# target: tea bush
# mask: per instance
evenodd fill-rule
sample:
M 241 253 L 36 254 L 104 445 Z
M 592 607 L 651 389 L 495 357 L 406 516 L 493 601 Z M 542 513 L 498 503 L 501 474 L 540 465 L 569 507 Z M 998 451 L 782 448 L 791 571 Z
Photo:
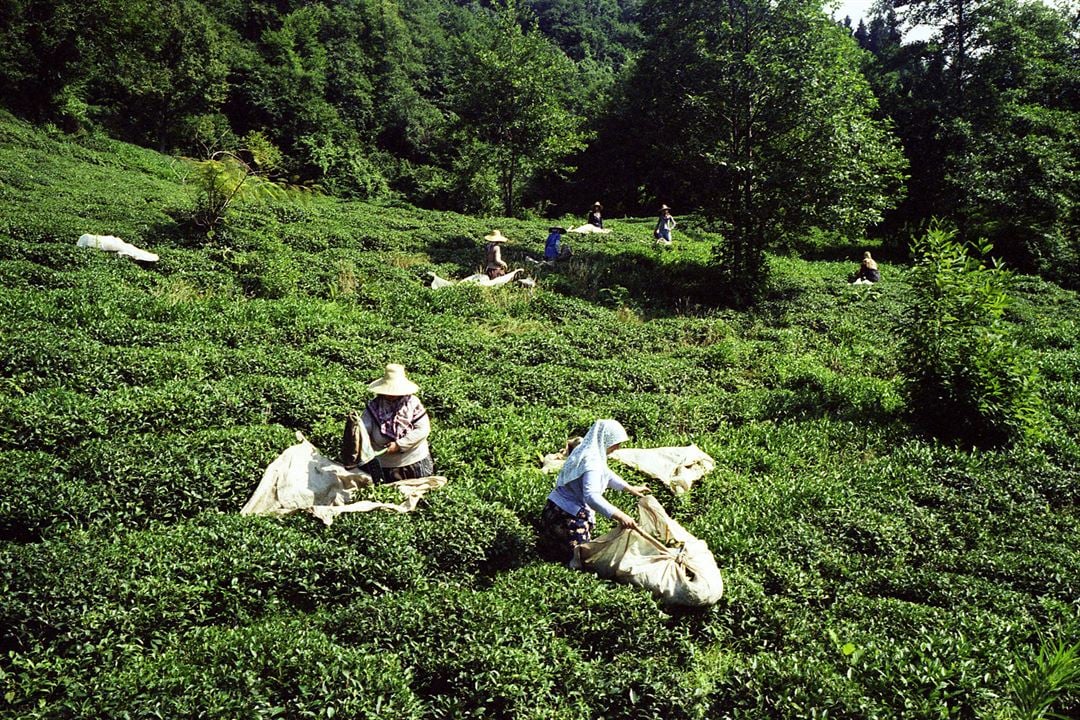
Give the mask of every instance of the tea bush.
M 854 264 L 834 261 L 848 249 L 816 250 L 819 259 L 772 256 L 759 303 L 739 310 L 719 306 L 708 266 L 713 240 L 692 217 L 671 250 L 652 245 L 649 219 L 611 218 L 612 234 L 574 238 L 575 258 L 554 268 L 531 269 L 538 287 L 428 289 L 426 272 L 461 278 L 482 262 L 481 237 L 496 226 L 513 239 L 505 254 L 515 268 L 541 252 L 547 221 L 480 218 L 316 197 L 304 205 L 261 203 L 240 207 L 212 239 L 178 223 L 194 200 L 170 159 L 90 135 L 68 138 L 0 117 L 0 540 L 0 714 L 16 717 L 307 716 L 655 718 L 817 717 L 874 718 L 1010 717 L 1046 688 L 1041 637 L 1078 623 L 1080 342 L 1078 295 L 1034 278 L 1014 277 L 1001 308 L 976 271 L 951 273 L 949 311 L 971 310 L 1003 343 L 998 354 L 966 329 L 944 336 L 936 369 L 979 369 L 980 392 L 1015 400 L 1017 358 L 1039 368 L 1043 433 L 1022 432 L 1021 404 L 959 405 L 962 417 L 913 403 L 931 385 L 912 385 L 911 318 L 930 286 L 925 268 L 883 259 L 883 281 L 868 289 L 846 283 Z M 535 526 L 554 481 L 538 464 L 601 416 L 622 420 L 635 447 L 698 444 L 717 466 L 682 497 L 628 468 L 612 466 L 629 480 L 648 483 L 671 515 L 710 546 L 725 577 L 726 595 L 708 610 L 664 609 L 645 591 L 538 561 Z M 450 480 L 409 515 L 350 513 L 325 526 L 313 517 L 254 518 L 237 515 L 267 466 L 301 432 L 328 456 L 336 454 L 345 413 L 369 401 L 367 385 L 390 362 L 404 362 L 431 417 L 435 470 Z M 113 233 L 161 254 L 157 264 L 141 264 L 73 244 L 86 231 Z M 1015 437 L 1008 446 L 945 444 L 921 432 L 936 424 L 953 437 Z M 1053 708 L 1072 714 L 1077 697 L 1056 693 Z M 629 512 L 634 498 L 613 492 L 611 502 Z M 391 488 L 378 487 L 369 496 L 396 499 Z
M 90 717 L 113 718 L 158 718 L 235 717 L 253 714 L 262 717 L 324 717 L 377 718 L 381 717 L 420 718 L 422 706 L 409 687 L 409 678 L 392 654 L 374 655 L 338 645 L 299 618 L 277 618 L 246 627 L 204 627 L 166 637 L 144 653 L 123 655 L 115 667 L 106 667 L 88 677 L 66 675 L 62 693 L 57 693 L 44 705 L 22 704 L 36 697 L 19 688 L 9 693 L 9 705 L 26 718 Z
M 133 644 L 150 648 L 163 633 L 188 630 L 206 625 L 244 623 L 290 611 L 306 611 L 336 605 L 357 594 L 411 587 L 421 579 L 425 561 L 409 543 L 410 532 L 386 514 L 349 518 L 348 528 L 328 537 L 303 526 L 320 523 L 312 518 L 298 517 L 287 521 L 205 513 L 187 522 L 171 526 L 158 524 L 127 533 L 74 532 L 41 543 L 3 548 L 1 617 L 4 621 L 3 647 L 27 652 L 49 648 L 62 654 L 85 645 Z

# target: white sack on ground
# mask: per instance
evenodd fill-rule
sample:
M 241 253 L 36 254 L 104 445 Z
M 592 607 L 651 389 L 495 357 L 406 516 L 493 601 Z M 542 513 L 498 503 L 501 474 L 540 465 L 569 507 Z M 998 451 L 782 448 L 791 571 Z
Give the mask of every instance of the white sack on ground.
M 567 456 L 563 451 L 554 453 L 550 453 L 543 456 L 541 460 L 541 471 L 546 474 L 558 473 L 566 462 Z
M 650 539 L 635 531 L 618 527 L 600 538 L 576 547 L 571 567 L 594 572 L 603 577 L 627 582 L 647 589 L 667 604 L 698 607 L 716 604 L 723 592 L 723 580 L 715 559 L 705 542 L 693 536 L 667 514 L 654 496 L 648 495 L 638 500 L 638 525 Z
M 105 251 L 114 252 L 121 256 L 144 262 L 155 262 L 159 261 L 159 256 L 130 244 L 117 237 L 109 235 L 102 235 L 84 234 L 77 239 L 77 247 L 91 247 L 100 249 Z
M 402 481 L 386 484 L 397 488 L 404 500 L 399 504 L 354 499 L 359 493 L 360 488 L 372 486 L 372 478 L 368 474 L 358 470 L 349 470 L 325 457 L 298 432 L 298 443 L 286 449 L 265 470 L 261 481 L 252 496 L 241 510 L 241 514 L 286 514 L 299 511 L 310 512 L 329 526 L 340 513 L 385 510 L 402 513 L 414 510 L 423 495 L 446 484 L 447 478 L 439 476 Z
M 490 278 L 485 274 L 477 274 L 471 275 L 458 281 L 448 280 L 440 277 L 433 272 L 427 273 L 433 277 L 430 286 L 433 289 L 439 289 L 457 284 L 475 284 L 487 287 L 491 287 L 503 285 L 516 280 L 519 273 L 523 272 L 522 269 L 517 269 L 495 279 Z M 530 279 L 524 278 L 520 280 L 523 284 Z
M 578 227 L 569 229 L 570 233 L 588 234 L 592 233 L 607 234 L 613 231 L 609 228 L 600 228 L 591 224 L 586 224 Z
M 665 447 L 645 449 L 633 448 L 621 448 L 611 453 L 610 457 L 661 481 L 678 496 L 687 492 L 696 481 L 715 468 L 715 462 L 710 456 L 695 445 L 681 447 Z

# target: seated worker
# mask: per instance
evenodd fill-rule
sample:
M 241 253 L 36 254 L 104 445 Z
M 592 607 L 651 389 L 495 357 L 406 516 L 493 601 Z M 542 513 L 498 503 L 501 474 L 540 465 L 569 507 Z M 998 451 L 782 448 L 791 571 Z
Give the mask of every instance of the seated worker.
M 383 377 L 369 384 L 368 389 L 377 396 L 369 402 L 361 418 L 374 449 L 386 451 L 363 468 L 378 482 L 390 482 L 431 476 L 435 473 L 427 439 L 430 433 L 430 421 L 426 410 L 415 394 L 420 388 L 406 377 L 404 366 L 397 364 L 387 364 Z
M 568 563 L 572 560 L 575 546 L 591 541 L 597 511 L 628 529 L 637 528 L 636 520 L 603 499 L 603 492 L 610 487 L 641 497 L 650 490 L 645 486 L 630 486 L 607 467 L 607 456 L 629 437 L 622 425 L 615 420 L 603 419 L 595 422 L 570 454 L 557 477 L 556 486 L 549 495 L 541 519 L 540 551 L 550 559 Z
M 870 251 L 865 251 L 860 266 L 853 280 L 853 284 L 872 284 L 880 281 L 880 273 L 877 263 L 872 259 Z
M 493 280 L 504 275 L 508 267 L 501 257 L 501 244 L 508 242 L 508 238 L 502 235 L 501 230 L 496 230 L 484 237 L 486 241 L 485 250 L 485 272 L 489 278 Z
M 597 201 L 593 205 L 591 210 L 587 218 L 587 224 L 590 224 L 598 228 L 603 229 L 602 208 L 601 203 Z
M 545 244 L 544 259 L 550 261 L 554 261 L 567 259 L 572 256 L 572 251 L 569 245 L 562 244 L 561 238 L 566 232 L 565 228 L 557 227 L 551 227 Z

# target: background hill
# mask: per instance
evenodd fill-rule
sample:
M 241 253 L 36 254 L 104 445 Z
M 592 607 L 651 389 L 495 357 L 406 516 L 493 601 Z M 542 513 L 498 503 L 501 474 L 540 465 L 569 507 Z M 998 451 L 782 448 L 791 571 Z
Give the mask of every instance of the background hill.
M 651 219 L 612 218 L 613 234 L 576 240 L 573 262 L 537 276 L 537 289 L 425 288 L 426 271 L 460 277 L 480 264 L 480 237 L 495 226 L 512 238 L 510 265 L 541 251 L 547 222 L 461 215 L 313 196 L 302 203 L 271 201 L 242 204 L 211 239 L 188 231 L 197 190 L 180 182 L 190 165 L 91 133 L 76 139 L 5 117 L 0 122 L 0 535 L 0 681 L 5 717 L 286 717 L 849 718 L 1036 717 L 1040 701 L 1067 715 L 1080 711 L 1075 660 L 1080 607 L 1077 296 L 1034 277 L 1021 277 L 1003 326 L 1041 369 L 1048 412 L 1043 439 L 982 448 L 936 441 L 918 419 L 904 374 L 903 328 L 918 291 L 917 270 L 898 257 L 882 263 L 884 282 L 867 290 L 846 284 L 855 260 L 769 255 L 770 278 L 761 302 L 742 312 L 709 305 L 713 237 L 695 217 L 683 218 L 674 248 L 662 251 L 650 242 Z M 646 593 L 539 561 L 533 548 L 534 526 L 552 482 L 536 462 L 600 416 L 620 419 L 637 447 L 697 442 L 719 467 L 681 500 L 652 483 L 663 505 L 712 549 L 728 581 L 725 599 L 704 612 L 661 609 Z M 312 518 L 258 519 L 237 515 L 268 463 L 301 431 L 326 453 L 334 453 L 345 413 L 367 401 L 366 385 L 388 361 L 406 363 L 432 416 L 435 467 L 451 479 L 410 517 L 349 516 L 326 528 Z M 74 245 L 82 232 L 112 233 L 162 256 L 150 267 Z M 1055 687 L 1051 673 L 1072 667 L 1072 690 Z M 814 257 L 844 257 L 824 246 Z
M 76 133 L 97 130 L 156 150 L 199 158 L 271 144 L 279 161 L 264 169 L 279 179 L 321 188 L 338 196 L 479 214 L 525 217 L 571 214 L 581 220 L 596 199 L 614 216 L 652 214 L 664 202 L 679 215 L 701 213 L 717 233 L 712 245 L 730 274 L 716 279 L 744 294 L 748 279 L 765 278 L 764 252 L 790 249 L 821 233 L 856 241 L 867 232 L 899 251 L 934 218 L 948 220 L 966 242 L 989 238 L 1011 266 L 1073 288 L 1080 273 L 1080 36 L 1076 6 L 1066 0 L 916 0 L 889 11 L 882 5 L 853 27 L 833 20 L 823 0 L 588 0 L 267 0 L 216 2 L 197 0 L 19 0 L 0 6 L 0 103 L 21 117 Z

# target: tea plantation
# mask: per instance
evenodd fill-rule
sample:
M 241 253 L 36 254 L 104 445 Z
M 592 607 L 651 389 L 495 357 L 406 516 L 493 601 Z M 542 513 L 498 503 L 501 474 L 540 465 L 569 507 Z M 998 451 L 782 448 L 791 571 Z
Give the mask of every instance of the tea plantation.
M 649 218 L 614 220 L 611 235 L 574 238 L 575 259 L 557 270 L 535 269 L 523 256 L 541 251 L 547 222 L 488 219 L 311 197 L 297 203 L 243 204 L 212 239 L 192 233 L 186 221 L 197 198 L 183 162 L 91 135 L 74 139 L 2 116 L 0 131 L 0 716 L 16 718 L 926 718 L 1025 718 L 1080 715 L 1080 443 L 1080 298 L 1035 278 L 1021 278 L 1005 320 L 1039 365 L 1048 417 L 1042 439 L 990 447 L 937 440 L 917 418 L 903 374 L 902 326 L 913 297 L 910 261 L 882 250 L 884 282 L 869 289 L 846 284 L 862 246 L 817 253 L 817 259 L 773 256 L 766 297 L 746 311 L 709 302 L 711 237 L 694 218 L 682 218 L 673 248 L 652 246 Z M 542 562 L 534 551 L 535 526 L 552 482 L 537 461 L 602 416 L 621 420 L 637 447 L 695 443 L 716 459 L 718 468 L 681 499 L 650 483 L 667 510 L 712 548 L 725 577 L 727 593 L 716 607 L 690 612 L 661 607 L 646 592 Z M 435 468 L 451 480 L 409 516 L 348 514 L 327 528 L 311 517 L 253 518 L 237 514 L 269 463 L 301 432 L 326 453 L 335 454 L 345 413 L 368 400 L 367 386 L 389 361 L 405 364 L 432 416 Z M 478 268 L 481 237 L 495 226 L 514 240 L 504 255 L 537 279 L 537 287 L 427 289 L 426 272 L 460 278 Z M 161 256 L 152 266 L 74 245 L 83 232 L 115 235 Z

